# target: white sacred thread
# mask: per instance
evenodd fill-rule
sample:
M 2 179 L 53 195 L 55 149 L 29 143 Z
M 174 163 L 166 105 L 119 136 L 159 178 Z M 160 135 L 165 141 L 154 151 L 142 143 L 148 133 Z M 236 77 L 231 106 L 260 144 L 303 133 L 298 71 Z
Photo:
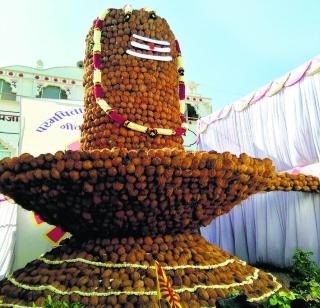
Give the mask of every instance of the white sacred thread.
M 169 53 L 171 50 L 171 48 L 167 47 L 155 47 L 151 48 L 150 46 L 146 44 L 142 44 L 135 41 L 131 41 L 130 44 L 134 47 L 135 47 L 146 50 L 151 51 L 159 52 L 164 53 Z
M 170 43 L 167 41 L 159 40 L 150 38 L 135 34 L 131 35 L 135 38 L 139 39 L 140 40 L 148 42 L 157 44 L 161 45 L 170 46 Z
M 152 55 L 140 53 L 128 49 L 127 51 L 126 49 L 126 53 L 133 56 L 145 59 L 160 61 L 165 61 L 167 62 L 172 61 L 172 57 L 170 56 L 164 56 Z

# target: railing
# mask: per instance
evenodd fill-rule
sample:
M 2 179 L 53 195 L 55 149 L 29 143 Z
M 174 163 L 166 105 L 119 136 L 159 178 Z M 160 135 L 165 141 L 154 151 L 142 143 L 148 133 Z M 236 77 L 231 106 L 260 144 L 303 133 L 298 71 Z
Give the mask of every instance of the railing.
M 29 96 L 31 95 L 23 95 L 12 93 L 4 92 L 0 92 L 0 102 L 3 101 L 7 101 L 11 102 L 16 101 L 20 101 L 20 98 L 37 99 L 47 100 L 51 100 L 60 101 L 58 100 L 64 101 L 68 101 L 68 103 L 76 102 L 77 104 L 79 101 L 83 101 L 83 97 L 80 99 L 73 99 L 67 98 L 69 99 L 51 98 L 40 98 L 35 95 Z M 9 97 L 13 99 L 11 99 L 3 98 L 4 94 L 5 95 L 11 96 Z
M 186 114 L 186 120 L 189 121 L 196 121 L 200 118 L 196 117 L 188 117 Z
M 15 93 L 9 92 L 0 92 L 0 100 L 15 101 L 16 101 L 17 95 Z

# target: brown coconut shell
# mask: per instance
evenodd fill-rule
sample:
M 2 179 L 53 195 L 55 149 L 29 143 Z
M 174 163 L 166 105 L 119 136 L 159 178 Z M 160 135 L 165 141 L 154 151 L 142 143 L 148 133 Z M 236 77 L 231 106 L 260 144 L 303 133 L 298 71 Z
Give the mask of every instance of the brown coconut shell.
M 206 242 L 199 234 L 183 234 L 136 238 L 132 237 L 120 238 L 98 238 L 85 241 L 75 237 L 66 240 L 58 247 L 52 250 L 39 259 L 30 263 L 24 268 L 15 272 L 9 279 L 0 282 L 0 300 L 5 304 L 14 304 L 28 306 L 33 302 L 38 306 L 43 305 L 45 298 L 50 294 L 55 301 L 66 301 L 70 303 L 80 303 L 87 307 L 152 307 L 158 307 L 158 300 L 156 294 L 157 283 L 154 260 L 159 261 L 175 292 L 179 295 L 183 307 L 205 307 L 214 306 L 218 299 L 228 296 L 231 292 L 236 290 L 247 295 L 250 301 L 259 302 L 281 288 L 281 284 L 272 276 L 249 265 L 235 257 L 231 256 L 217 247 Z M 160 307 L 169 307 L 163 300 Z
M 0 162 L 0 192 L 11 197 L 24 208 L 36 212 L 42 219 L 51 224 L 58 225 L 64 230 L 73 234 L 89 236 L 102 233 L 106 236 L 151 235 L 181 232 L 185 230 L 195 230 L 210 223 L 212 219 L 230 211 L 234 206 L 257 192 L 277 190 L 319 191 L 319 179 L 309 176 L 285 174 L 277 174 L 270 160 L 253 159 L 244 154 L 238 157 L 229 153 L 187 152 L 177 149 L 131 150 L 115 148 L 88 152 L 74 151 L 58 152 L 54 155 L 46 154 L 35 157 L 29 154 L 23 154 L 17 158 L 9 158 Z
M 104 20 L 101 35 L 102 48 L 101 53 L 102 62 L 101 66 L 102 78 L 101 85 L 104 91 L 106 100 L 110 106 L 127 120 L 152 128 L 168 128 L 175 129 L 181 127 L 178 87 L 179 83 L 178 78 L 176 39 L 165 19 L 157 16 L 154 20 L 149 12 L 145 11 L 133 10 L 129 20 L 125 21 L 125 14 L 123 10 L 111 9 L 108 15 Z M 91 49 L 93 42 L 93 26 L 86 37 L 86 51 L 84 65 L 84 87 L 85 91 L 84 104 L 84 120 L 81 131 L 81 140 L 82 150 L 88 150 L 117 147 L 131 149 L 142 149 L 172 147 L 182 148 L 183 140 L 181 136 L 167 136 L 159 135 L 154 138 L 146 134 L 122 127 L 109 118 L 96 102 L 93 91 L 93 54 Z M 130 42 L 148 43 L 133 37 L 133 33 L 158 40 L 164 40 L 170 43 L 171 52 L 162 53 L 140 49 L 132 46 Z M 165 62 L 138 58 L 127 54 L 126 50 L 132 50 L 144 54 L 172 56 L 172 61 Z

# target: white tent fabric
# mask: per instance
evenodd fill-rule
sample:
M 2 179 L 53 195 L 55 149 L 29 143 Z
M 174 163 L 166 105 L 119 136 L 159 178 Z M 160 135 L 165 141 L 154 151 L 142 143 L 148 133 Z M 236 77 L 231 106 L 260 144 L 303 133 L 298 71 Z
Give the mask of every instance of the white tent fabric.
M 17 208 L 17 204 L 10 202 L 2 195 L 0 195 L 0 280 L 2 280 L 10 271 L 14 256 L 14 250 L 16 234 Z
M 224 111 L 212 115 L 199 120 L 198 126 L 199 132 L 199 150 L 229 151 L 237 155 L 244 152 L 252 156 L 261 158 L 268 157 L 273 160 L 278 171 L 286 171 L 293 168 L 295 173 L 301 170 L 307 170 L 306 173 L 316 175 L 320 173 L 320 74 L 316 73 L 286 87 L 280 92 L 273 96 L 265 96 L 241 109 L 236 108 L 239 104 L 227 107 Z M 217 218 L 207 228 L 202 228 L 202 232 L 209 241 L 251 263 L 261 262 L 270 263 L 279 266 L 289 266 L 293 254 L 296 248 L 313 251 L 313 258 L 320 266 L 320 195 L 295 192 L 272 192 L 251 197 L 228 214 Z

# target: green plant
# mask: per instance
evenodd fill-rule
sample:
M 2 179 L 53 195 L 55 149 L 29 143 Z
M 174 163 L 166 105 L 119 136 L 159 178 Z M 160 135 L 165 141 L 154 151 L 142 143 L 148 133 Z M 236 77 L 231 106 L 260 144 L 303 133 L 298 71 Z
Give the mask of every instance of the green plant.
M 291 307 L 290 303 L 297 298 L 297 295 L 293 292 L 292 291 L 288 292 L 281 291 L 279 292 L 278 292 L 273 295 L 268 299 L 267 306 L 275 306 L 281 308 L 289 308 Z
M 240 295 L 240 291 L 236 289 L 232 289 L 229 295 L 231 297 L 237 296 Z
M 320 304 L 320 283 L 314 280 L 309 280 L 311 281 L 306 281 L 302 282 L 299 286 L 300 287 L 299 292 L 303 298 L 305 298 L 306 301 Z
M 290 283 L 291 292 L 280 291 L 273 295 L 264 303 L 263 307 L 277 307 L 281 308 L 300 307 L 315 307 L 320 307 L 320 269 L 315 262 L 311 260 L 312 252 L 307 252 L 297 249 L 293 257 L 293 264 L 290 275 L 293 279 Z
M 52 299 L 50 295 L 49 294 L 45 302 L 43 307 L 46 308 L 83 308 L 84 306 L 78 303 L 69 303 L 61 301 L 55 302 Z M 34 303 L 32 307 L 36 307 L 36 305 Z
M 310 260 L 310 257 L 314 254 L 311 252 L 305 252 L 299 249 L 297 249 L 294 254 L 293 259 L 292 273 L 295 278 L 295 280 L 300 281 L 308 281 L 315 280 L 316 282 L 320 282 L 320 270 L 317 265 L 314 261 Z
M 320 307 L 320 269 L 314 261 L 310 260 L 310 257 L 314 254 L 311 252 L 305 252 L 299 249 L 295 253 L 293 258 L 292 275 L 294 278 L 290 285 L 294 292 L 295 292 L 308 303 L 310 307 Z

